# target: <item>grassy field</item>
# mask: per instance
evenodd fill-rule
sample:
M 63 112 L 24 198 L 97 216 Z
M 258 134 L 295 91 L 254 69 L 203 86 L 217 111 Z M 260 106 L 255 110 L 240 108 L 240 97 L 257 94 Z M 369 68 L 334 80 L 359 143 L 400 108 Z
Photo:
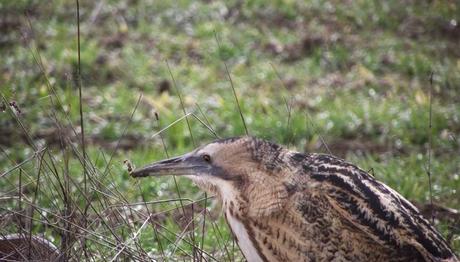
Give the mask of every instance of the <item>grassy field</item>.
M 126 160 L 136 166 L 188 151 L 218 137 L 239 136 L 245 133 L 232 89 L 233 83 L 250 135 L 266 138 L 302 152 L 331 152 L 357 164 L 424 209 L 430 201 L 428 169 L 432 175 L 432 195 L 437 211 L 435 223 L 457 252 L 460 252 L 460 218 L 452 212 L 444 213 L 443 208 L 460 209 L 460 7 L 456 0 L 317 1 L 174 1 L 132 0 L 80 1 L 81 58 L 78 63 L 76 1 L 7 0 L 0 2 L 0 233 L 31 232 L 43 235 L 67 252 L 68 259 L 121 260 L 133 259 L 231 261 L 240 260 L 241 256 L 215 203 L 188 181 L 170 178 L 135 180 L 128 176 Z M 86 159 L 81 142 L 80 100 L 82 106 Z

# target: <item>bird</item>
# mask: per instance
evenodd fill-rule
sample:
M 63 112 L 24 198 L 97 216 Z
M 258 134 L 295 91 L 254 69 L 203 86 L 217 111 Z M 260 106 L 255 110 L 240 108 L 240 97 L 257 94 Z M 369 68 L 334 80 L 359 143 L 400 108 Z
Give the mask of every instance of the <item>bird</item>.
M 14 234 L 4 235 L 0 234 L 0 261 L 58 261 L 62 258 L 63 254 L 54 244 L 45 238 L 37 235 L 21 234 Z
M 270 141 L 249 136 L 219 139 L 183 155 L 149 164 L 131 172 L 131 177 L 139 177 L 173 175 L 189 178 L 201 189 L 216 196 L 221 202 L 224 216 L 239 247 L 248 262 L 270 261 L 459 261 L 445 239 L 421 214 L 416 207 L 397 192 L 362 169 L 340 158 L 328 154 L 295 152 Z

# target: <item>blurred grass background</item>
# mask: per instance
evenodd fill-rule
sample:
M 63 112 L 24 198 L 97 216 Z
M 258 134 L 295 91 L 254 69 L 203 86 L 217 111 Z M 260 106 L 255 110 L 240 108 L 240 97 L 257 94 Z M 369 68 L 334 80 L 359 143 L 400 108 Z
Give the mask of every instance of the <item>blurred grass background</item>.
M 208 124 L 220 137 L 243 135 L 245 131 L 240 119 L 225 66 L 230 72 L 250 134 L 277 142 L 299 151 L 328 152 L 321 139 L 325 141 L 330 151 L 359 165 L 415 203 L 422 205 L 431 202 L 427 171 L 430 134 L 429 124 L 430 92 L 432 87 L 432 150 L 431 165 L 433 202 L 440 207 L 460 209 L 460 24 L 460 4 L 454 0 L 324 1 L 262 0 L 242 1 L 156 1 L 150 0 L 80 1 L 82 99 L 88 160 L 89 192 L 84 193 L 79 114 L 76 5 L 74 1 L 7 0 L 0 2 L 0 90 L 2 96 L 0 116 L 0 197 L 1 235 L 26 230 L 45 236 L 61 247 L 67 232 L 72 232 L 71 244 L 65 246 L 71 259 L 109 260 L 120 250 L 120 257 L 141 253 L 136 259 L 198 259 L 191 242 L 206 251 L 205 260 L 236 260 L 241 257 L 219 212 L 211 200 L 179 204 L 178 197 L 200 200 L 205 195 L 188 181 L 177 179 L 177 188 L 171 178 L 135 180 L 129 178 L 124 159 L 138 166 L 171 155 L 179 154 L 213 140 L 215 136 L 202 123 Z M 436 220 L 436 225 L 456 250 L 460 251 L 460 220 L 446 215 Z M 194 113 L 188 118 L 192 135 L 182 119 L 159 135 L 154 134 L 183 116 L 178 91 L 182 96 L 186 112 Z M 151 222 L 135 240 L 129 241 L 145 220 Z M 170 199 L 164 203 L 137 205 L 129 204 Z M 82 215 L 86 213 L 93 223 L 81 225 Z M 68 219 L 62 219 L 62 210 L 74 210 Z M 33 218 L 27 224 L 21 217 Z

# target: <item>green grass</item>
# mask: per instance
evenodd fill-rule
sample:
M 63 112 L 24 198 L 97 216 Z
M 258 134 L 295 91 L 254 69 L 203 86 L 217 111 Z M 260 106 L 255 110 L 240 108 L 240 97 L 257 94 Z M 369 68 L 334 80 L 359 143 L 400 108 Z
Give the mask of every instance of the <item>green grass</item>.
M 137 246 L 131 243 L 129 250 L 142 250 L 157 258 L 168 256 L 179 259 L 192 254 L 190 245 L 180 240 L 181 228 L 172 217 L 182 209 L 177 201 L 137 206 L 134 211 L 117 209 L 112 205 L 179 198 L 172 178 L 135 180 L 129 178 L 123 162 L 127 158 L 136 166 L 191 150 L 194 146 L 185 121 L 181 121 L 161 133 L 168 151 L 166 155 L 160 136 L 150 137 L 184 115 L 167 66 L 168 62 L 185 104 L 185 109 L 213 128 L 220 137 L 243 135 L 244 131 L 227 76 L 224 63 L 228 66 L 250 134 L 272 140 L 299 151 L 327 152 L 321 141 L 321 135 L 333 153 L 348 159 L 366 169 L 373 169 L 376 176 L 413 202 L 429 203 L 429 189 L 426 171 L 429 136 L 429 77 L 433 70 L 432 149 L 433 201 L 442 206 L 460 210 L 460 99 L 459 6 L 453 1 L 280 1 L 215 2 L 177 1 L 105 1 L 101 5 L 91 2 L 81 3 L 81 58 L 84 118 L 90 171 L 90 199 L 95 207 L 87 212 L 96 223 L 89 226 L 89 230 L 109 240 L 112 244 L 130 239 L 143 223 L 148 213 L 162 213 L 157 223 L 165 228 L 149 225 L 142 232 Z M 83 175 L 79 140 L 72 135 L 71 127 L 79 129 L 79 102 L 75 76 L 77 66 L 75 2 L 62 0 L 48 1 L 3 1 L 0 5 L 1 38 L 0 91 L 8 103 L 15 100 L 22 113 L 15 116 L 9 105 L 0 115 L 0 172 L 5 172 L 34 154 L 34 150 L 25 138 L 24 130 L 32 137 L 37 148 L 47 147 L 41 171 L 39 155 L 0 179 L 1 216 L 6 217 L 18 208 L 19 201 L 10 198 L 17 193 L 20 173 L 24 197 L 31 202 L 37 190 L 36 204 L 47 212 L 34 212 L 33 233 L 44 233 L 58 245 L 63 233 L 52 225 L 55 221 L 61 228 L 65 223 L 53 215 L 64 211 L 64 201 L 59 182 L 73 180 L 68 191 L 72 204 L 81 213 L 87 201 L 78 188 L 83 188 Z M 230 233 L 222 218 L 211 218 L 207 215 L 203 249 L 220 260 L 230 260 L 242 256 L 232 247 Z M 191 128 L 197 146 L 211 141 L 215 136 L 195 118 L 189 117 Z M 456 251 L 460 253 L 460 229 L 458 224 L 438 221 L 437 226 L 449 238 Z M 110 259 L 117 252 L 95 240 L 91 240 L 88 249 L 97 259 Z M 197 200 L 205 195 L 188 181 L 177 179 L 181 197 Z M 201 242 L 203 214 L 196 213 L 196 244 Z M 18 231 L 19 223 L 10 223 L 0 231 L 5 234 Z M 208 209 L 216 215 L 219 208 L 207 200 Z M 98 216 L 98 212 L 108 217 L 106 226 Z M 141 94 L 142 99 L 132 118 L 130 117 Z M 81 250 L 81 244 L 76 241 L 73 250 Z M 43 63 L 44 71 L 36 63 L 40 58 Z M 289 117 L 286 102 L 293 109 Z M 184 239 L 192 242 L 188 232 Z M 59 134 L 58 127 L 67 130 Z

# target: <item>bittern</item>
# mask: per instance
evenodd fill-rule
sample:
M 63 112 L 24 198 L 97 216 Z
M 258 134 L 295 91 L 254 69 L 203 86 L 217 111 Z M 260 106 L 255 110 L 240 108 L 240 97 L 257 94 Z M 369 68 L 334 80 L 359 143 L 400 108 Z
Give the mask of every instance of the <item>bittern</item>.
M 175 175 L 189 178 L 205 191 L 217 195 L 222 202 L 223 212 L 240 249 L 248 261 L 435 261 L 459 261 L 448 244 L 436 230 L 419 212 L 412 204 L 397 192 L 354 165 L 332 155 L 293 152 L 271 142 L 251 137 L 242 137 L 218 140 L 184 155 L 151 164 L 131 172 L 132 177 Z
M 53 243 L 42 237 L 34 235 L 24 234 L 14 234 L 4 235 L 0 234 L 0 261 L 61 261 L 63 255 L 57 247 Z

